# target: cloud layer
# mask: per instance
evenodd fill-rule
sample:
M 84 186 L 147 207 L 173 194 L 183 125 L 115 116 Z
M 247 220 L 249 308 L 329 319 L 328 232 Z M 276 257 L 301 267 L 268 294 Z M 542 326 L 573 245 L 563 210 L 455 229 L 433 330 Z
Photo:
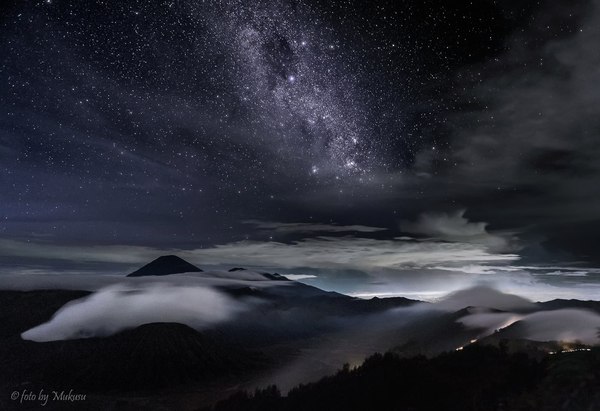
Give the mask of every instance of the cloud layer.
M 594 312 L 580 309 L 559 309 L 561 310 L 543 311 L 536 312 L 529 314 L 521 314 L 508 312 L 500 313 L 492 313 L 488 312 L 476 313 L 463 317 L 459 321 L 468 327 L 476 329 L 485 329 L 484 334 L 488 335 L 499 329 L 507 327 L 518 322 L 522 326 L 514 331 L 514 337 L 523 338 L 536 341 L 550 341 L 579 342 L 591 345 L 600 344 L 600 315 Z
M 129 286 L 115 285 L 102 289 L 88 297 L 69 303 L 56 312 L 51 320 L 22 333 L 22 338 L 38 342 L 82 338 L 107 336 L 122 330 L 153 322 L 176 322 L 185 324 L 197 329 L 201 329 L 216 323 L 228 320 L 245 308 L 240 302 L 232 299 L 222 293 L 207 287 L 185 287 L 168 284 L 150 284 L 142 287 L 133 288 Z
M 160 255 L 175 254 L 213 273 L 212 278 L 230 276 L 219 270 L 242 266 L 253 270 L 276 271 L 327 289 L 358 295 L 399 295 L 440 296 L 448 292 L 485 282 L 541 300 L 560 297 L 587 298 L 592 295 L 600 270 L 593 267 L 579 267 L 572 265 L 558 265 L 536 266 L 524 264 L 513 233 L 488 231 L 486 222 L 474 222 L 465 217 L 465 210 L 444 213 L 422 213 L 415 221 L 402 221 L 401 228 L 416 236 L 398 236 L 394 238 L 379 238 L 380 228 L 375 227 L 304 223 L 254 222 L 260 229 L 290 235 L 287 241 L 240 240 L 204 248 L 180 249 L 163 249 L 135 246 L 60 246 L 43 242 L 28 242 L 13 240 L 0 240 L 0 258 L 27 260 L 28 266 L 5 270 L 7 274 L 23 273 L 40 274 L 36 280 L 46 285 L 50 280 L 41 276 L 45 272 L 54 274 L 62 272 L 57 267 L 63 265 L 72 273 L 84 263 L 92 276 L 101 265 L 105 273 L 128 273 Z M 24 278 L 10 280 L 17 284 L 27 285 Z M 49 263 L 53 269 L 47 272 L 42 268 Z M 249 270 L 237 274 L 255 276 Z M 322 230 L 330 234 L 317 235 Z M 354 234 L 343 235 L 347 231 Z

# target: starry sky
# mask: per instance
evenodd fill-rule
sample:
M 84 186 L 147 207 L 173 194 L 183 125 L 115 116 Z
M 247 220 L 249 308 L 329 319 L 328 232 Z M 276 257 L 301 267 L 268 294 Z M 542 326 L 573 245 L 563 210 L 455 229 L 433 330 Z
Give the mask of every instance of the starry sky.
M 97 1 L 35 0 L 2 2 L 0 22 L 0 263 L 4 270 L 71 270 L 110 271 L 128 267 L 170 250 L 185 255 L 199 265 L 252 265 L 308 275 L 319 285 L 344 291 L 379 292 L 391 284 L 417 288 L 424 269 L 437 290 L 475 276 L 497 278 L 516 271 L 533 286 L 599 284 L 600 176 L 600 3 L 596 1 L 311 1 Z

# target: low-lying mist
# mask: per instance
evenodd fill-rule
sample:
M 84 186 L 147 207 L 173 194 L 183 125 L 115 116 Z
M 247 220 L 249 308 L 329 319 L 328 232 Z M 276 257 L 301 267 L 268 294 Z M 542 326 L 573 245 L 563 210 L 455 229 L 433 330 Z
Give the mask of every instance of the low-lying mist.
M 548 311 L 540 311 L 527 314 L 521 314 L 508 312 L 496 313 L 484 312 L 476 313 L 463 317 L 459 321 L 468 327 L 476 329 L 485 329 L 485 334 L 490 334 L 497 330 L 503 329 L 517 323 L 520 327 L 511 330 L 511 336 L 536 341 L 550 341 L 579 342 L 591 345 L 600 344 L 599 332 L 600 328 L 600 315 L 592 311 L 571 308 Z
M 136 282 L 130 281 L 102 288 L 89 296 L 69 303 L 59 309 L 49 321 L 22 333 L 21 338 L 38 342 L 108 336 L 123 330 L 154 322 L 172 322 L 184 324 L 198 330 L 213 328 L 234 332 L 239 341 L 269 352 L 270 346 L 285 347 L 296 354 L 287 357 L 280 367 L 263 376 L 257 386 L 277 382 L 283 391 L 299 383 L 318 379 L 335 371 L 345 363 L 356 365 L 372 353 L 393 350 L 406 355 L 423 354 L 428 355 L 455 349 L 513 324 L 519 324 L 513 336 L 538 341 L 577 341 L 589 344 L 599 344 L 600 316 L 596 312 L 572 308 L 545 310 L 543 306 L 516 295 L 504 293 L 489 287 L 477 286 L 454 292 L 434 303 L 421 303 L 376 311 L 347 310 L 348 305 L 361 302 L 345 299 L 337 305 L 340 296 L 317 293 L 312 288 L 290 281 L 255 281 L 243 280 L 229 281 L 225 290 L 223 279 L 211 286 L 204 279 L 173 276 L 169 279 Z M 327 301 L 325 310 L 313 307 L 313 303 Z M 235 292 L 236 287 L 254 296 Z
M 316 380 L 333 373 L 346 363 L 352 366 L 359 365 L 367 357 L 375 352 L 394 351 L 402 355 L 434 355 L 442 351 L 450 351 L 491 334 L 497 330 L 522 320 L 525 326 L 517 337 L 540 341 L 577 341 L 590 344 L 599 344 L 597 337 L 600 315 L 590 311 L 578 309 L 539 311 L 540 307 L 523 297 L 483 286 L 476 286 L 454 292 L 434 303 L 419 303 L 411 306 L 395 308 L 377 314 L 354 317 L 343 329 L 304 348 L 295 360 L 265 377 L 252 388 L 267 385 L 276 381 L 279 388 L 285 392 L 298 384 Z M 472 314 L 465 316 L 458 315 L 464 310 Z
M 199 329 L 230 319 L 236 314 L 246 308 L 245 304 L 209 287 L 193 286 L 184 286 L 156 283 L 149 283 L 135 287 L 124 285 L 113 285 L 100 290 L 90 296 L 69 303 L 57 311 L 51 320 L 22 333 L 22 338 L 38 342 L 82 338 L 109 336 L 122 330 L 153 322 L 177 322 Z

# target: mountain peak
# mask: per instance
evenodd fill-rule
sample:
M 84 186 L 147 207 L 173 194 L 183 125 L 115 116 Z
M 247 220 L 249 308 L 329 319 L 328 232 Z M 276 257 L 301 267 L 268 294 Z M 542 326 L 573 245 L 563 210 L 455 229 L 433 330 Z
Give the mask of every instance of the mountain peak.
M 159 276 L 182 273 L 189 272 L 201 272 L 204 271 L 175 255 L 166 255 L 159 257 L 146 265 L 126 276 L 128 277 L 151 276 Z

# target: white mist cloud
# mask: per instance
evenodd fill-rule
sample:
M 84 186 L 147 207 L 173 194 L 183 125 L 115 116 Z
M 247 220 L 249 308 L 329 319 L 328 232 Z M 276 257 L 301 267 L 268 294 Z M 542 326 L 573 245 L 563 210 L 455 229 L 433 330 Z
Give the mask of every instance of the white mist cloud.
M 600 343 L 600 339 L 598 335 L 600 331 L 600 315 L 594 312 L 580 309 L 560 309 L 562 310 L 544 311 L 537 312 L 529 315 L 522 320 L 524 322 L 526 330 L 524 337 L 532 340 L 543 341 L 553 340 L 571 342 L 579 341 L 591 345 Z
M 250 286 L 258 288 L 277 286 L 285 286 L 290 283 L 279 281 L 269 280 L 258 273 L 249 270 L 245 271 L 228 272 L 224 271 L 208 271 L 196 273 L 188 273 L 165 276 L 126 277 L 122 275 L 96 275 L 92 273 L 79 273 L 75 272 L 66 274 L 41 272 L 34 274 L 30 273 L 0 274 L 0 290 L 18 290 L 22 291 L 46 289 L 59 289 L 96 291 L 112 285 L 119 285 L 132 288 L 147 287 L 157 284 L 169 283 L 174 286 L 187 287 L 203 287 L 212 288 L 217 287 L 239 286 L 246 287 Z
M 540 311 L 528 314 L 520 314 L 508 312 L 500 313 L 480 312 L 463 317 L 459 321 L 469 328 L 478 329 L 486 329 L 485 334 L 490 334 L 495 330 L 506 327 L 518 321 L 523 326 L 516 330 L 516 337 L 537 341 L 549 341 L 580 342 L 592 345 L 600 343 L 598 335 L 600 331 L 600 315 L 591 311 L 580 309 L 561 309 L 549 311 Z
M 243 304 L 211 288 L 205 287 L 187 287 L 162 284 L 149 284 L 136 288 L 130 286 L 114 285 L 103 289 L 85 298 L 68 303 L 54 314 L 51 320 L 22 333 L 22 338 L 39 342 L 111 335 L 122 330 L 153 322 L 178 322 L 198 329 L 230 319 L 237 313 L 245 309 Z
M 505 293 L 490 287 L 481 286 L 477 286 L 466 289 L 457 291 L 450 294 L 443 299 L 436 303 L 436 307 L 448 310 L 459 310 L 467 306 L 478 307 L 483 307 L 501 310 L 522 309 L 526 309 L 534 307 L 533 303 L 526 299 L 517 295 Z
M 496 330 L 504 328 L 522 319 L 525 316 L 509 312 L 476 312 L 476 313 L 466 316 L 460 319 L 459 322 L 472 329 L 486 329 L 485 334 L 488 335 L 492 333 Z

